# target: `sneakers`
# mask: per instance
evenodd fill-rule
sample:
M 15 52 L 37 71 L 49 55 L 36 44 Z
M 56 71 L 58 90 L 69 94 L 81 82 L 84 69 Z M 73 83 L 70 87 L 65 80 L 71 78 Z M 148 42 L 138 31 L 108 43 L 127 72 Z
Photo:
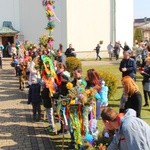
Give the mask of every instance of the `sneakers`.
M 36 116 L 33 116 L 33 120 L 35 123 L 36 119 Z
M 49 132 L 53 133 L 57 133 L 57 131 L 54 127 L 50 126 L 47 127 L 47 128 Z

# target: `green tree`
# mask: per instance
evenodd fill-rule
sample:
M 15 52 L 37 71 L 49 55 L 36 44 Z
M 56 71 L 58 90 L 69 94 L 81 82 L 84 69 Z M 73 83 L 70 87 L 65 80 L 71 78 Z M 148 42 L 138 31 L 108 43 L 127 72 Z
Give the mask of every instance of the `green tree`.
M 136 28 L 134 34 L 134 42 L 136 39 L 139 43 L 140 42 L 143 40 L 143 36 L 142 29 L 138 28 Z

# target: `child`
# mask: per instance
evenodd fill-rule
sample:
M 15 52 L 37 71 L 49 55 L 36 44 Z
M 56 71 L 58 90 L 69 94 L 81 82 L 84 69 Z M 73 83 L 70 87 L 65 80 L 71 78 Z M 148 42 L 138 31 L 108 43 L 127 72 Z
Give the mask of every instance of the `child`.
M 70 80 L 70 74 L 67 70 L 66 72 L 66 68 L 64 64 L 62 63 L 57 63 L 56 67 L 57 65 L 57 71 L 56 71 L 58 79 L 57 86 L 58 84 L 58 94 L 61 95 L 66 96 L 68 93 L 68 91 L 66 87 L 67 82 Z
M 3 53 L 4 47 L 0 41 L 0 67 L 2 70 L 2 63 Z
M 99 93 L 100 97 L 100 101 L 101 105 L 100 103 L 101 107 L 105 107 L 108 106 L 108 88 L 105 84 L 105 82 L 106 81 L 102 80 L 101 85 L 101 89 Z
M 19 81 L 19 89 L 23 91 L 25 87 L 25 85 L 23 75 L 23 67 L 24 67 L 23 63 L 20 63 L 18 67 L 18 71 Z
M 50 95 L 49 87 L 47 83 L 44 83 L 44 85 L 43 89 L 41 93 L 42 98 L 44 107 L 46 108 L 46 114 L 50 129 L 50 132 L 57 132 L 54 121 L 53 113 L 52 100 L 51 96 Z
M 28 104 L 32 103 L 33 111 L 33 119 L 35 122 L 37 118 L 37 121 L 40 121 L 41 117 L 41 105 L 40 107 L 41 103 L 40 89 L 40 85 L 41 84 L 37 83 L 37 78 L 32 78 L 32 83 L 29 89 L 28 102 Z M 37 114 L 38 111 L 38 117 L 36 116 Z
M 16 55 L 15 57 L 14 55 L 13 63 L 15 64 L 15 68 L 16 76 L 18 76 L 19 68 L 19 62 Z
M 66 68 L 64 64 L 62 63 L 57 63 L 57 70 L 56 74 L 57 72 L 58 81 L 57 83 L 58 87 L 57 94 L 60 99 L 61 97 L 61 101 L 63 97 L 63 100 L 68 93 L 68 90 L 66 86 L 67 83 L 70 79 L 70 74 L 67 70 L 66 72 Z M 66 104 L 65 106 L 61 105 L 60 114 L 61 114 L 61 118 L 65 119 L 64 120 L 64 132 L 65 134 L 69 133 L 67 131 L 68 122 L 66 121 L 65 120 L 66 114 L 65 116 L 66 112 Z M 63 132 L 63 125 L 61 121 L 61 126 L 59 131 L 57 132 L 60 134 L 64 133 Z

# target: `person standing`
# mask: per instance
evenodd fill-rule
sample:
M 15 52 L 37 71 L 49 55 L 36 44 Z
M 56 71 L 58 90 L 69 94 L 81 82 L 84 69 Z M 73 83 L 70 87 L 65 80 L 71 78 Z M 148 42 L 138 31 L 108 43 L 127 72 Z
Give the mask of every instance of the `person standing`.
M 110 42 L 107 47 L 108 52 L 109 56 L 109 58 L 111 61 L 113 56 L 113 52 L 114 46 L 113 48 L 112 42 Z
M 3 55 L 4 45 L 3 47 L 2 43 L 0 43 L 0 67 L 2 70 L 2 61 Z
M 49 125 L 49 131 L 55 133 L 57 132 L 55 125 L 54 118 L 53 110 L 52 101 L 52 97 L 50 96 L 49 85 L 45 82 L 43 86 L 43 88 L 41 92 L 42 102 L 43 100 L 43 106 L 44 106 L 46 110 L 46 114 Z
M 96 90 L 95 99 L 96 97 L 96 119 L 99 120 L 100 118 L 100 108 L 101 104 L 100 100 L 101 101 L 99 93 L 102 88 L 102 84 L 100 83 L 102 83 L 102 79 L 100 77 L 98 73 L 95 69 L 89 69 L 88 71 L 87 69 L 87 73 L 86 80 L 87 84 L 86 88 L 89 89 L 92 87 Z
M 116 59 L 117 61 L 119 58 L 120 48 L 120 44 L 116 42 L 115 41 L 114 52 Z
M 128 46 L 126 42 L 124 44 L 123 50 L 126 51 L 131 51 L 130 47 Z
M 145 60 L 148 54 L 147 47 L 147 45 L 145 44 L 142 45 L 142 50 L 141 54 L 142 58 L 142 63 L 141 67 L 144 67 L 146 63 L 145 64 Z
M 136 80 L 136 63 L 134 59 L 130 58 L 130 54 L 129 51 L 124 51 L 123 54 L 123 58 L 120 64 L 119 70 L 120 70 L 121 73 L 122 71 L 122 77 L 129 76 L 135 80 Z
M 98 43 L 95 49 L 96 51 L 96 60 L 99 60 L 97 59 L 101 60 L 100 53 L 100 45 Z
M 11 45 L 11 50 L 12 56 L 16 56 L 17 55 L 17 51 L 16 46 L 13 42 Z
M 64 63 L 65 65 L 65 63 L 62 51 L 61 50 L 57 50 L 56 57 L 57 58 L 55 58 L 57 62 Z
M 69 44 L 69 48 L 67 48 L 67 50 L 65 52 L 66 57 L 76 57 L 76 54 L 74 52 L 75 50 L 72 46 L 72 44 Z
M 127 99 L 125 103 L 124 111 L 125 111 L 129 108 L 131 108 L 135 110 L 136 112 L 136 116 L 139 117 L 141 116 L 141 111 L 142 101 L 142 97 L 137 85 L 136 84 L 133 79 L 129 76 L 125 76 L 124 78 L 123 76 L 122 83 L 123 88 L 124 92 L 125 96 L 126 94 Z
M 150 98 L 150 57 L 147 57 L 146 60 L 146 64 L 143 71 L 142 69 L 141 72 L 139 73 L 141 73 L 143 77 L 143 81 L 142 82 L 144 95 L 145 103 L 143 106 L 144 107 L 149 106 L 148 98 L 149 100 Z
M 136 117 L 136 113 L 133 109 L 129 109 L 124 113 L 122 113 L 118 114 L 114 109 L 110 107 L 107 107 L 102 110 L 101 115 L 102 119 L 106 129 L 111 130 L 116 130 L 115 135 L 113 138 L 113 140 L 107 149 L 108 150 L 150 150 L 150 141 L 149 143 L 150 137 L 150 126 L 145 122 L 139 118 Z
M 28 104 L 32 103 L 33 111 L 33 121 L 40 121 L 41 117 L 41 100 L 40 89 L 41 87 L 39 83 L 37 83 L 37 78 L 32 78 L 32 83 L 29 89 L 28 102 Z M 37 114 L 38 111 L 38 117 L 36 116 Z
M 61 51 L 62 54 L 64 50 L 63 51 L 63 46 L 60 42 L 59 47 L 60 48 L 56 51 Z

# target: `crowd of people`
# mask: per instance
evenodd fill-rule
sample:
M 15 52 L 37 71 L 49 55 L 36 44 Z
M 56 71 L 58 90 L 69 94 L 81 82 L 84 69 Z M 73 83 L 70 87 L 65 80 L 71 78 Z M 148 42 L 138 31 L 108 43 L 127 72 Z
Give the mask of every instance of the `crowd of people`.
M 122 96 L 120 103 L 120 112 L 118 113 L 108 106 L 108 99 L 109 87 L 105 85 L 105 81 L 101 78 L 96 70 L 92 68 L 87 71 L 85 79 L 82 74 L 82 68 L 74 68 L 73 72 L 68 72 L 65 62 L 65 57 L 63 53 L 68 57 L 76 57 L 75 51 L 71 44 L 70 44 L 68 49 L 64 53 L 62 44 L 60 44 L 58 50 L 54 51 L 46 48 L 43 51 L 35 46 L 26 49 L 24 44 L 20 44 L 18 49 L 14 43 L 12 46 L 12 58 L 13 60 L 11 64 L 15 69 L 16 75 L 19 79 L 19 88 L 22 92 L 25 87 L 29 88 L 28 97 L 28 104 L 32 104 L 33 112 L 33 121 L 41 121 L 41 103 L 45 108 L 47 119 L 49 125 L 48 128 L 49 132 L 56 134 L 68 134 L 69 131 L 71 142 L 69 147 L 72 149 L 83 149 L 86 141 L 93 147 L 98 138 L 99 130 L 97 124 L 98 120 L 102 119 L 105 126 L 105 132 L 104 136 L 108 138 L 110 130 L 116 130 L 115 135 L 113 140 L 107 149 L 113 150 L 122 149 L 128 150 L 133 149 L 141 150 L 142 149 L 149 150 L 150 146 L 149 142 L 150 136 L 150 126 L 140 119 L 141 115 L 142 99 L 141 93 L 136 83 L 137 60 L 134 54 L 135 54 L 136 50 L 139 51 L 140 46 L 135 50 L 131 50 L 126 43 L 123 49 L 123 58 L 120 63 L 119 70 L 122 74 L 122 85 L 123 89 Z M 139 70 L 143 78 L 143 87 L 145 103 L 144 106 L 149 106 L 148 99 L 150 96 L 150 59 L 149 55 L 150 49 L 149 43 L 142 43 L 139 45 L 144 47 L 141 51 L 142 61 Z M 118 60 L 119 56 L 118 49 L 121 45 L 116 42 L 114 47 L 109 43 L 108 50 L 113 49 Z M 55 122 L 60 122 L 60 128 L 58 131 Z M 109 50 L 110 61 L 112 58 L 111 54 Z M 97 58 L 101 59 L 98 53 Z M 100 48 L 97 44 L 97 49 L 101 49 Z
M 42 51 L 33 46 L 32 49 L 25 49 L 24 45 L 20 45 L 20 48 L 12 55 L 13 60 L 11 65 L 15 68 L 16 76 L 20 77 L 19 78 L 19 88 L 22 92 L 26 86 L 29 88 L 28 99 L 28 104 L 32 104 L 33 110 L 33 121 L 41 121 L 41 103 L 45 108 L 46 114 L 49 125 L 49 131 L 56 134 L 69 133 L 66 131 L 69 131 L 71 139 L 71 143 L 70 145 L 73 149 L 74 147 L 78 148 L 83 145 L 83 141 L 85 140 L 93 144 L 98 137 L 97 121 L 100 119 L 101 109 L 108 105 L 108 94 L 109 90 L 104 81 L 99 75 L 95 69 L 88 69 L 86 79 L 82 75 L 82 69 L 78 67 L 74 68 L 73 72 L 68 72 L 66 67 L 65 62 L 64 56 L 62 50 L 62 44 L 57 51 L 48 50 L 46 49 Z M 72 45 L 69 45 L 69 47 L 64 54 L 68 57 L 75 57 L 74 53 L 72 53 Z M 56 120 L 60 120 L 60 129 L 58 130 L 55 124 Z M 73 74 L 73 76 L 70 75 Z

